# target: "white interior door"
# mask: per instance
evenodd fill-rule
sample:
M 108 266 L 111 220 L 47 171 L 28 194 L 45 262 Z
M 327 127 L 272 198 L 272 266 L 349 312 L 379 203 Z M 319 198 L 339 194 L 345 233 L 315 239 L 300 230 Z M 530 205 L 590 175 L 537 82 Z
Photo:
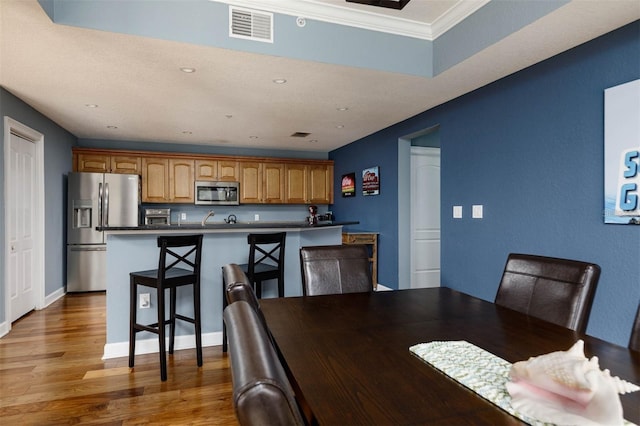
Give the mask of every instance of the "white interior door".
M 36 295 L 34 291 L 34 268 L 43 266 L 35 264 L 34 245 L 35 213 L 36 175 L 36 144 L 14 134 L 10 134 L 9 154 L 10 176 L 7 198 L 8 218 L 7 234 L 8 250 L 8 290 L 11 309 L 10 321 L 13 322 L 36 307 Z
M 440 287 L 440 148 L 411 147 L 411 288 Z

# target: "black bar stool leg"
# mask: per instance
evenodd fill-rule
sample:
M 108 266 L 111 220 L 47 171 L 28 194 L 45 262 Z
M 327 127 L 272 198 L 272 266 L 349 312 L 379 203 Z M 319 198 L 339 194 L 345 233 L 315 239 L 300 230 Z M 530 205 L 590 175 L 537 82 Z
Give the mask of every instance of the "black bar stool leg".
M 135 326 L 137 319 L 137 308 L 136 304 L 137 294 L 137 286 L 133 277 L 130 277 L 130 317 L 129 350 L 129 360 L 128 364 L 130 368 L 134 367 L 135 353 L 136 334 L 136 330 Z
M 195 336 L 196 340 L 197 360 L 197 364 L 200 368 L 203 364 L 202 345 L 201 318 L 201 310 L 200 289 L 200 285 L 198 281 L 194 285 L 194 293 L 193 297 L 194 301 L 194 314 Z
M 169 354 L 174 354 L 175 323 L 176 325 L 176 295 L 177 289 L 174 287 L 170 287 L 170 312 L 169 317 L 170 315 L 169 323 L 170 327 L 169 344 Z
M 284 297 L 284 280 L 282 276 L 278 278 L 278 293 L 279 297 Z
M 167 371 L 166 348 L 166 333 L 165 331 L 166 327 L 165 312 L 164 289 L 159 288 L 157 292 L 157 298 L 158 304 L 157 308 L 158 318 L 159 353 L 160 362 L 161 378 L 162 382 L 167 380 Z

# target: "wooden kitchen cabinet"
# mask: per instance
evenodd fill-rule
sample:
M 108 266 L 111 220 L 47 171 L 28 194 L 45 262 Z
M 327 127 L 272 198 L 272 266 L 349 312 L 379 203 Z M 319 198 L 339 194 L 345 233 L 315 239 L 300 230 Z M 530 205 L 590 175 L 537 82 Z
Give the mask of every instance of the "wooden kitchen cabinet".
M 81 172 L 88 172 L 109 173 L 111 169 L 111 159 L 110 155 L 106 154 L 77 154 L 77 163 L 76 171 Z
M 239 181 L 239 169 L 237 160 L 218 160 L 218 176 L 216 180 L 221 181 Z
M 329 204 L 333 203 L 333 167 L 325 165 L 307 165 L 308 175 L 308 202 L 314 204 Z
M 184 159 L 169 159 L 168 163 L 169 171 L 169 202 L 174 203 L 194 203 L 194 160 Z
M 239 181 L 240 172 L 239 171 L 238 161 L 234 160 L 221 160 L 199 159 L 195 159 L 195 181 Z
M 157 203 L 194 203 L 194 160 L 184 159 L 174 159 L 150 157 L 144 157 L 142 160 L 142 202 Z
M 307 203 L 307 167 L 302 164 L 287 164 L 285 172 L 286 180 L 286 184 L 285 193 L 286 197 L 285 202 L 292 204 L 303 204 Z
M 240 203 L 256 204 L 262 202 L 262 176 L 263 164 L 260 162 L 248 162 L 242 161 L 239 162 L 240 176 Z
M 329 204 L 333 203 L 333 167 L 329 165 L 319 164 L 320 165 L 306 164 L 286 164 L 286 202 L 292 204 Z
M 262 178 L 263 182 L 263 191 L 262 202 L 270 204 L 280 204 L 285 202 L 285 164 L 281 163 L 270 163 L 268 162 L 263 164 Z
M 214 181 L 218 180 L 218 160 L 213 160 L 199 159 L 195 161 L 195 181 Z
M 110 159 L 110 169 L 111 173 L 134 174 L 141 175 L 141 158 L 138 156 L 112 155 Z
M 331 204 L 333 200 L 333 162 L 325 160 L 310 160 L 287 158 L 251 157 L 141 151 L 115 150 L 76 147 L 72 149 L 74 171 L 125 173 L 138 174 L 142 176 L 142 202 L 153 203 L 194 203 L 194 184 L 195 180 L 212 181 L 240 181 L 240 202 L 247 204 Z
M 165 158 L 149 157 L 142 157 L 142 202 L 159 202 L 163 203 L 169 201 L 169 159 Z
M 141 157 L 132 155 L 116 155 L 102 154 L 78 153 L 76 163 L 76 171 L 81 172 L 115 173 L 128 174 L 141 174 Z
M 264 162 L 254 161 L 250 162 L 246 161 L 239 161 L 240 177 L 240 203 L 251 204 L 281 204 L 285 202 L 284 187 L 285 189 L 285 165 L 281 163 Z

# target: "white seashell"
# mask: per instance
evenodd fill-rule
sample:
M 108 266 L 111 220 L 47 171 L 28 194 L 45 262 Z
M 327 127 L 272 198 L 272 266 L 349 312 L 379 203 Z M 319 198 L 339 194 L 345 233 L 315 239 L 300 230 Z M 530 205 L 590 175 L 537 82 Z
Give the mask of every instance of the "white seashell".
M 584 341 L 578 340 L 569 350 L 553 352 L 513 364 L 510 371 L 511 382 L 506 384 L 512 399 L 512 406 L 524 414 L 542 421 L 559 424 L 622 424 L 623 420 L 622 408 L 618 394 L 640 390 L 640 387 L 616 377 L 612 377 L 608 370 L 600 370 L 598 357 L 587 359 L 584 354 Z

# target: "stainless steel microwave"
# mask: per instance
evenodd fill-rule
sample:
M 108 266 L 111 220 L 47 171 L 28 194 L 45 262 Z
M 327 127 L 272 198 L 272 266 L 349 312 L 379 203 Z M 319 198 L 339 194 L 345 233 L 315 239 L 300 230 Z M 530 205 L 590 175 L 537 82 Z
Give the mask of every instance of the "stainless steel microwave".
M 239 182 L 224 182 L 202 181 L 195 181 L 195 205 L 239 205 Z

